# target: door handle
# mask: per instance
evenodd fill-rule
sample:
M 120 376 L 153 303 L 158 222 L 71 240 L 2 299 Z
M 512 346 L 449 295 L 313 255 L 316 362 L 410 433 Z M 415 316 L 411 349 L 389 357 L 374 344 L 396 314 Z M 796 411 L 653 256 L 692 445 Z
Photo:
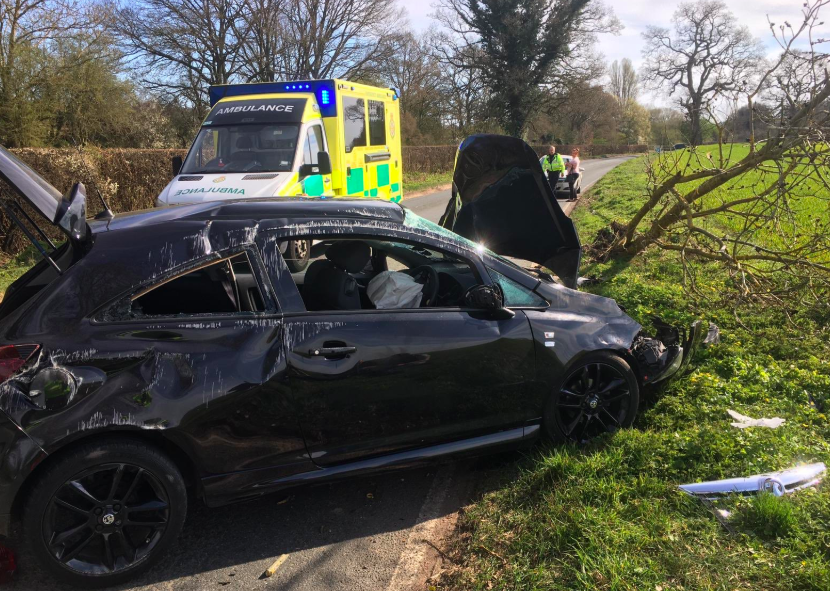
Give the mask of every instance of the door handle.
M 344 346 L 334 346 L 317 348 L 309 350 L 309 356 L 315 356 L 324 357 L 327 359 L 341 359 L 347 357 L 348 355 L 356 352 L 356 347 L 342 345 Z

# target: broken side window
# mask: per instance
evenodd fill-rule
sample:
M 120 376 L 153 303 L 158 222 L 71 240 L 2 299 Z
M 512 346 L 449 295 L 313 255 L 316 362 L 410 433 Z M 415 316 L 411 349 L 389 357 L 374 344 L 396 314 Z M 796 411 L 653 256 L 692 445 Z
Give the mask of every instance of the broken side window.
M 131 298 L 130 311 L 129 315 L 135 317 L 223 314 L 228 314 L 265 311 L 265 305 L 261 290 L 247 254 L 243 252 L 225 259 L 211 262 L 182 274 L 175 276 L 143 290 Z

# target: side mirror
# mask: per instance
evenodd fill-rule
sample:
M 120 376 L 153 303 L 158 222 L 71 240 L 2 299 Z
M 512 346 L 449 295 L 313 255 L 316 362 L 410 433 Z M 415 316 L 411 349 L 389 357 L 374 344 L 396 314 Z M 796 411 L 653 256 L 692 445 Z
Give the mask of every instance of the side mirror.
M 318 152 L 318 164 L 304 164 L 300 166 L 298 173 L 301 178 L 313 175 L 324 175 L 331 174 L 332 170 L 331 161 L 328 152 Z
M 493 287 L 485 285 L 478 285 L 469 289 L 464 296 L 464 303 L 465 307 L 472 308 L 484 311 L 490 314 L 494 319 L 506 319 L 514 317 L 515 313 L 504 307 L 503 298 L 500 292 Z
M 172 167 L 173 177 L 177 176 L 180 172 L 183 165 L 183 160 L 181 156 L 174 156 L 172 159 Z
M 319 170 L 318 174 L 327 175 L 332 173 L 332 166 L 330 157 L 328 153 L 329 152 L 321 151 L 318 154 L 318 166 Z

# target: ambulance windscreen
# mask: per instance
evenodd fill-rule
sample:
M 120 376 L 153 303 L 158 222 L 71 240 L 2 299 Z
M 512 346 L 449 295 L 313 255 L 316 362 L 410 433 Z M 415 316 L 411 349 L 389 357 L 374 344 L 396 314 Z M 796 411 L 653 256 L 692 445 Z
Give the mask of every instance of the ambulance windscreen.
M 292 169 L 298 142 L 299 124 L 287 124 L 274 123 L 268 124 L 213 125 L 202 127 L 181 169 L 181 174 L 204 174 L 228 172 L 286 172 Z

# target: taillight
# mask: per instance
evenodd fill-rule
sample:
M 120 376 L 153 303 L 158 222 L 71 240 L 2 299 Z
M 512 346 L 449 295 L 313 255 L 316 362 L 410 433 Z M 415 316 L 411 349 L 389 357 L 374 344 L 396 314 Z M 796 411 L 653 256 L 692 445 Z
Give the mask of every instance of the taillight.
M 4 381 L 13 375 L 22 368 L 33 355 L 40 349 L 40 345 L 30 344 L 26 345 L 14 345 L 0 346 L 0 382 Z

